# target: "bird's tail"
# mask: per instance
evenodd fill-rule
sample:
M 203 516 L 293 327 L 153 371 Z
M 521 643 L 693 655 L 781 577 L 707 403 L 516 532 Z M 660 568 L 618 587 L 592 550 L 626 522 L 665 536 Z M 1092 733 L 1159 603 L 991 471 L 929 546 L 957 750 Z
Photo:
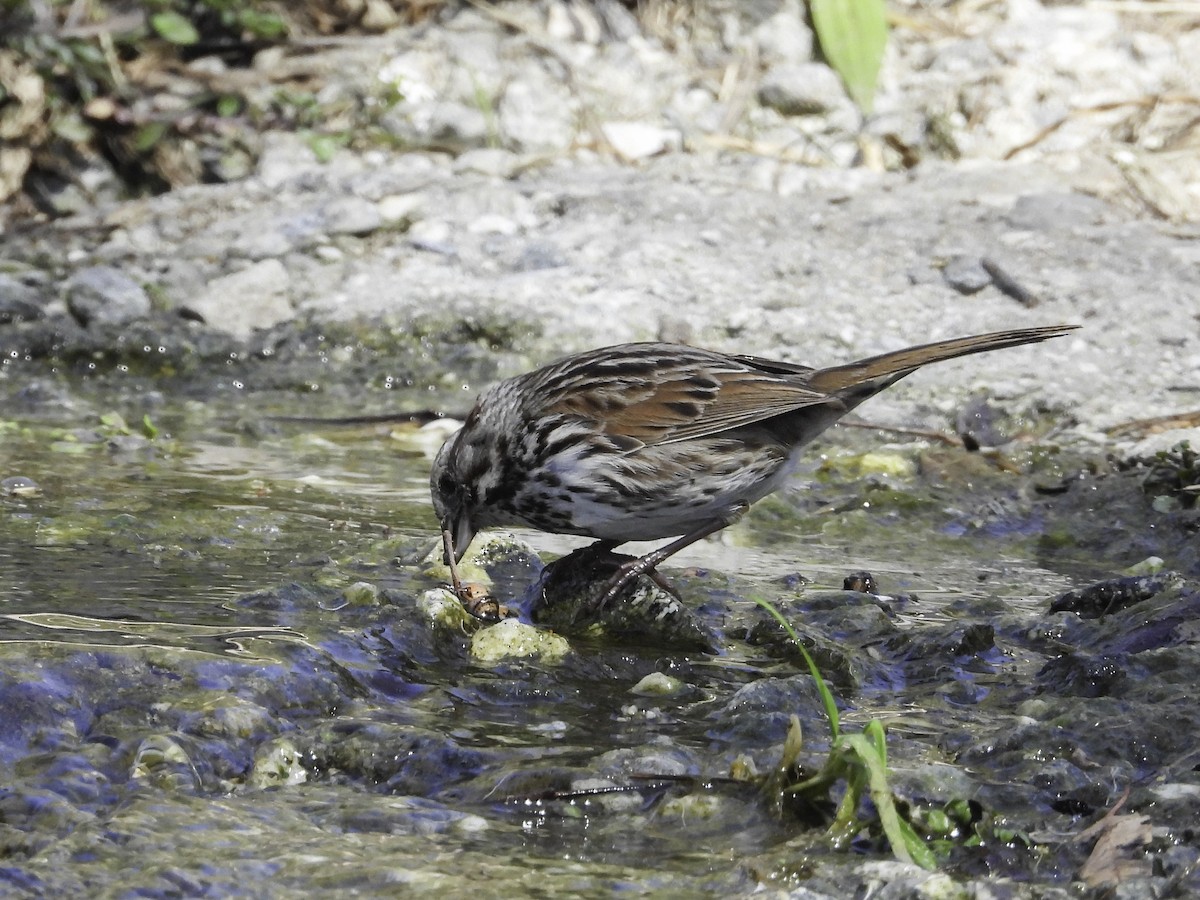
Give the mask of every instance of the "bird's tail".
M 1044 327 L 1008 330 L 929 343 L 875 356 L 847 364 L 819 370 L 813 373 L 809 381 L 810 388 L 825 393 L 834 394 L 881 379 L 887 379 L 869 394 L 874 393 L 926 364 L 973 354 L 1038 342 L 1064 335 L 1079 327 L 1075 325 L 1058 325 Z

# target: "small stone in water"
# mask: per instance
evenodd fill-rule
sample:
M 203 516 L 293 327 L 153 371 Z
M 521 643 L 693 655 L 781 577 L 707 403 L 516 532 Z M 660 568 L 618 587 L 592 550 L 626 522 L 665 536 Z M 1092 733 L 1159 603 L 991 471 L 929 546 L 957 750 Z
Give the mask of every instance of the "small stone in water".
M 878 586 L 873 576 L 867 571 L 853 572 L 846 576 L 843 582 L 843 589 L 849 591 L 853 591 L 871 594 L 878 594 Z
M 685 687 L 684 683 L 679 679 L 660 672 L 654 672 L 644 677 L 631 689 L 631 693 L 642 696 L 650 696 L 669 697 L 678 695 Z
M 24 476 L 11 476 L 0 481 L 0 494 L 15 497 L 33 497 L 40 496 L 42 492 L 40 486 L 33 480 Z
M 559 635 L 521 623 L 514 619 L 507 619 L 498 624 L 482 629 L 473 636 L 471 644 L 471 655 L 478 662 L 496 662 L 512 658 L 535 659 L 551 663 L 561 661 L 570 651 L 570 644 Z

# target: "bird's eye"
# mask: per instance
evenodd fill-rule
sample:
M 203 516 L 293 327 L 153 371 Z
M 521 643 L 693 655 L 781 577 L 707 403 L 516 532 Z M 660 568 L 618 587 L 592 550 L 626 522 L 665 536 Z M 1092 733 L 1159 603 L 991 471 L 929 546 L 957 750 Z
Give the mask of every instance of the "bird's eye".
M 455 480 L 449 472 L 445 472 L 438 478 L 437 488 L 440 494 L 445 497 L 449 497 L 457 493 L 458 486 Z

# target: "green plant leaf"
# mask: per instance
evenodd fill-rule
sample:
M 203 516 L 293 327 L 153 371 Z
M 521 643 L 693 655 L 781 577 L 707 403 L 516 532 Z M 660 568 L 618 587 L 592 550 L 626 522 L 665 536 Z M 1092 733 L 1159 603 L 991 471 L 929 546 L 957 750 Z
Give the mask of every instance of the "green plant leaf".
M 74 109 L 59 115 L 53 116 L 51 122 L 52 131 L 59 137 L 78 144 L 84 144 L 91 140 L 94 134 L 94 129 Z
M 217 115 L 223 118 L 229 118 L 237 115 L 241 112 L 242 106 L 241 99 L 235 95 L 226 94 L 221 96 L 216 103 L 216 111 Z
M 181 45 L 189 45 L 197 43 L 200 38 L 199 32 L 187 18 L 177 12 L 168 11 L 151 15 L 150 20 L 151 27 L 158 35 L 172 44 Z
M 868 783 L 868 776 L 862 765 L 846 764 L 844 768 L 846 787 L 833 820 L 829 826 L 828 831 L 833 847 L 846 850 L 858 832 L 862 830 L 863 824 L 858 818 L 858 810 L 861 804 L 864 791 Z M 830 759 L 843 758 L 851 754 L 852 748 L 848 744 L 839 746 L 832 751 Z
M 117 412 L 108 412 L 100 416 L 100 423 L 112 433 L 126 434 L 130 433 L 128 425 L 121 414 Z
M 145 153 L 151 150 L 160 142 L 167 132 L 168 128 L 167 124 L 163 122 L 147 122 L 139 127 L 133 136 L 133 148 L 139 152 Z
M 346 145 L 348 141 L 348 134 L 335 135 L 318 133 L 309 133 L 306 138 L 306 142 L 320 163 L 327 163 L 332 159 L 338 149 Z
M 886 765 L 886 739 L 882 725 L 876 720 L 872 720 L 862 734 L 849 735 L 845 737 L 846 745 L 857 754 L 866 771 L 870 795 L 894 855 L 903 862 L 912 862 L 928 870 L 936 869 L 937 862 L 935 854 L 908 822 L 903 819 L 896 808 L 894 797 L 888 784 Z
M 884 0 L 809 0 L 810 13 L 821 50 L 826 59 L 842 79 L 850 96 L 866 115 L 872 111 L 876 85 L 888 37 L 888 27 Z
M 243 29 L 258 38 L 265 39 L 277 39 L 285 36 L 287 29 L 283 19 L 273 13 L 261 12 L 251 9 L 244 9 L 237 13 L 238 22 Z

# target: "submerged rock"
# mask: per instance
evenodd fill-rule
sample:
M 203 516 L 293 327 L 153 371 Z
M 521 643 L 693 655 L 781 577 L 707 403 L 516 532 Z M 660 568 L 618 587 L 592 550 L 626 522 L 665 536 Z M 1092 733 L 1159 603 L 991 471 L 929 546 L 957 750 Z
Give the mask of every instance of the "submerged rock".
M 1074 612 L 1085 618 L 1096 618 L 1111 614 L 1130 606 L 1147 600 L 1169 589 L 1178 587 L 1182 576 L 1173 572 L 1164 572 L 1158 574 L 1124 577 L 1099 582 L 1078 590 L 1062 594 L 1051 603 L 1050 612 Z

